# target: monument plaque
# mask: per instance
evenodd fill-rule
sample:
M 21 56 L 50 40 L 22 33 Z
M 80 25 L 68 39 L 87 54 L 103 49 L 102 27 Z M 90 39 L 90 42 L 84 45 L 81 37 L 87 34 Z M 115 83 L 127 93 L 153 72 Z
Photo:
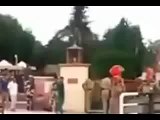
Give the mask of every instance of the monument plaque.
M 78 83 L 78 79 L 76 78 L 69 78 L 68 80 L 68 84 L 77 84 Z

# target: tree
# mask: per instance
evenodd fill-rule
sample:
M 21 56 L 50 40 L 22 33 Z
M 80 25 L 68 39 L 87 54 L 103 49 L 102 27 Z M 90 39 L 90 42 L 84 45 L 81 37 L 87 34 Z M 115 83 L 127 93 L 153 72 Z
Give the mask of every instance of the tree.
M 69 26 L 71 31 L 73 35 L 75 40 L 76 40 L 78 45 L 82 47 L 83 47 L 84 51 L 84 52 L 83 55 L 84 53 L 83 59 L 84 57 L 84 62 L 91 62 L 92 54 L 94 53 L 92 53 L 93 51 L 91 43 L 95 42 L 94 41 L 94 33 L 92 33 L 92 32 L 88 26 L 90 22 L 86 19 L 89 17 L 85 15 L 87 11 L 88 7 L 84 6 L 75 6 L 74 8 L 74 12 L 71 14 L 73 15 L 70 21 L 70 22 Z
M 109 70 L 113 65 L 117 64 L 122 65 L 125 69 L 125 70 L 124 74 L 123 74 L 125 78 L 134 78 L 136 75 L 136 71 L 132 68 L 134 68 L 134 63 L 133 65 L 132 60 L 135 60 L 134 56 L 131 55 L 126 52 L 121 51 L 114 49 L 105 49 L 105 51 L 99 50 L 96 54 L 95 52 L 95 57 L 93 59 L 91 64 L 93 65 L 91 67 L 92 71 L 95 71 L 96 76 L 93 76 L 100 79 L 106 77 L 106 76 L 110 76 Z
M 0 15 L 0 55 L 1 53 L 0 59 L 4 59 L 8 60 L 13 63 L 14 63 L 14 54 L 17 54 L 19 58 L 19 60 L 23 60 L 24 61 L 29 62 L 32 55 L 32 49 L 34 45 L 35 38 L 34 37 L 30 32 L 23 30 L 21 25 L 18 23 L 17 19 L 14 19 L 13 17 L 6 15 Z
M 156 58 L 156 53 L 155 53 L 152 51 L 147 49 L 145 54 L 144 67 L 155 67 L 153 66 L 157 63 Z
M 160 47 L 160 40 L 157 40 L 154 42 L 149 41 L 149 45 L 147 46 L 146 51 L 144 65 L 147 66 L 151 66 L 152 67 L 156 64 L 157 65 L 158 64 L 157 57 L 159 55 Z
M 45 66 L 46 62 L 46 56 L 45 52 L 46 54 L 46 50 L 45 46 L 42 45 L 40 41 L 35 41 L 35 43 L 33 49 L 31 60 L 30 64 L 31 62 L 31 65 L 37 66 L 35 67 L 39 68 L 37 69 L 42 68 Z
M 96 47 L 98 46 L 98 38 L 96 34 L 92 33 L 92 32 L 88 26 L 89 22 L 87 21 L 87 17 L 85 14 L 87 10 L 88 7 L 84 6 L 75 6 L 73 11 L 72 16 L 69 22 L 69 25 L 66 26 L 62 29 L 58 31 L 55 35 L 52 40 L 50 40 L 47 46 L 47 52 L 49 61 L 46 63 L 54 63 L 65 62 L 65 55 L 67 47 L 71 46 L 75 42 L 84 49 L 84 53 L 83 59 L 84 57 L 84 62 L 91 62 L 92 57 Z M 64 42 L 63 39 L 64 37 L 68 37 L 69 39 L 69 41 L 68 42 Z
M 53 37 L 52 40 L 51 39 L 46 47 L 46 60 L 48 61 L 45 61 L 49 64 L 53 64 L 64 63 L 66 59 L 65 60 L 66 56 L 66 50 L 68 46 L 69 43 L 61 40 L 62 39 L 56 38 L 58 37 Z
M 119 64 L 120 64 L 124 66 L 126 70 L 125 75 L 125 77 L 130 78 L 134 78 L 140 76 L 143 70 L 144 66 L 143 67 L 144 63 L 145 46 L 143 45 L 142 38 L 139 26 L 133 26 L 129 25 L 127 21 L 123 18 L 122 18 L 120 22 L 115 28 L 111 29 L 109 29 L 107 33 L 104 36 L 104 38 L 101 45 L 102 45 L 102 49 L 99 50 L 95 56 L 95 58 L 93 64 L 94 67 L 97 72 L 99 71 L 98 69 L 98 68 L 101 69 L 101 68 L 98 67 L 98 62 L 95 61 L 101 61 L 101 65 L 104 66 L 106 67 L 104 68 L 103 66 L 101 72 L 102 70 L 103 72 L 101 73 L 102 75 L 106 74 L 106 71 L 109 71 L 109 68 L 107 68 L 112 66 L 110 65 Z M 103 54 L 102 56 L 96 57 L 99 54 Z M 126 62 L 122 62 L 123 59 Z M 114 51 L 115 52 L 111 52 L 110 50 Z
M 148 50 L 149 50 L 155 53 L 158 52 L 159 48 L 160 50 L 160 40 L 156 40 L 155 42 L 149 41 Z

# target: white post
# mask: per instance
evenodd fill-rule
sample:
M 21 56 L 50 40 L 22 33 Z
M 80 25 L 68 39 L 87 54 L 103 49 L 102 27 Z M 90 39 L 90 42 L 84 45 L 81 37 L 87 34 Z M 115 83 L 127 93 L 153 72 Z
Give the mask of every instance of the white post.
M 136 106 L 139 104 L 137 103 L 129 103 L 125 104 L 124 101 L 124 97 L 129 96 L 137 96 L 138 94 L 138 92 L 124 92 L 126 93 L 122 93 L 120 96 L 119 103 L 119 112 L 120 114 L 124 114 L 124 107 L 127 106 Z
M 16 54 L 14 55 L 15 59 L 15 65 L 19 64 L 18 63 L 18 55 Z

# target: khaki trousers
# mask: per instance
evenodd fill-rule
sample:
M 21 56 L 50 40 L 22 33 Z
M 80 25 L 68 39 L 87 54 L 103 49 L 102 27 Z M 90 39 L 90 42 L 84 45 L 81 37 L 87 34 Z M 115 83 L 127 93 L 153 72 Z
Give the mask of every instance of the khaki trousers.
M 11 104 L 10 108 L 11 110 L 16 109 L 17 97 L 17 95 L 11 95 Z

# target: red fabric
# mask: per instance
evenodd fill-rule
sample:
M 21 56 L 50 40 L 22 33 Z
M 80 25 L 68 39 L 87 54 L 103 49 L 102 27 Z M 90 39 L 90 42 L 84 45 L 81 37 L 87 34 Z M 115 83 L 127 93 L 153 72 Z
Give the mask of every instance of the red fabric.
M 146 71 L 146 80 L 153 80 L 154 72 L 155 71 L 151 68 L 147 68 Z
M 123 71 L 124 71 L 124 68 L 122 66 L 118 65 L 114 65 L 110 70 L 110 75 L 111 73 L 112 77 L 117 76 L 121 76 Z

